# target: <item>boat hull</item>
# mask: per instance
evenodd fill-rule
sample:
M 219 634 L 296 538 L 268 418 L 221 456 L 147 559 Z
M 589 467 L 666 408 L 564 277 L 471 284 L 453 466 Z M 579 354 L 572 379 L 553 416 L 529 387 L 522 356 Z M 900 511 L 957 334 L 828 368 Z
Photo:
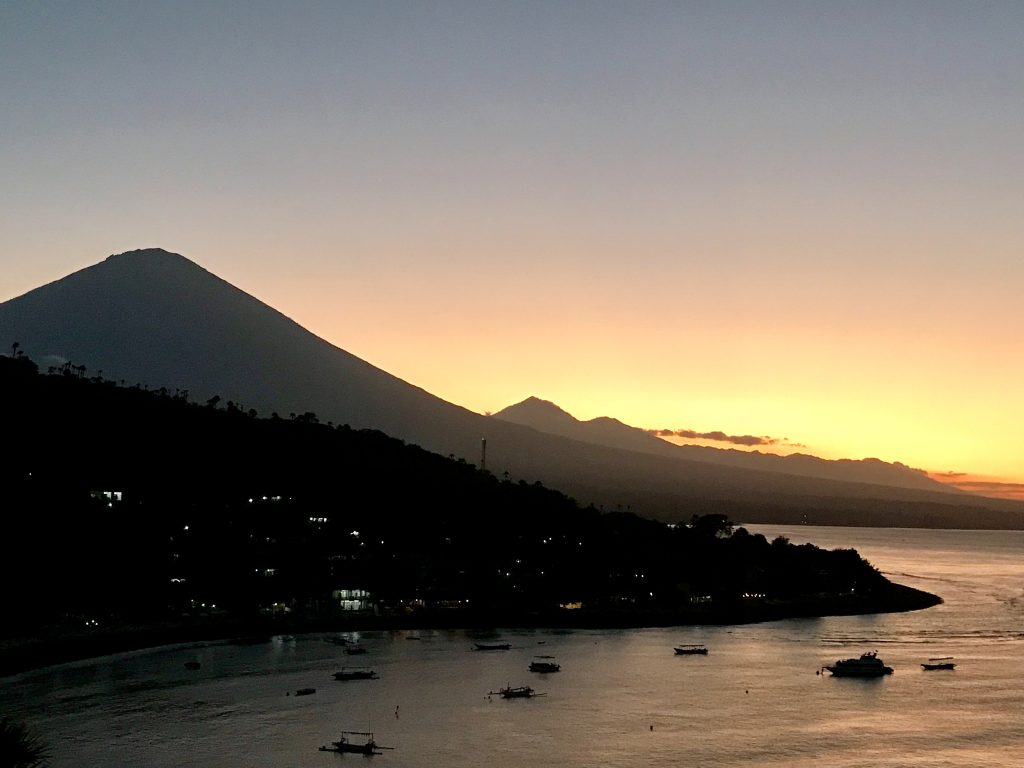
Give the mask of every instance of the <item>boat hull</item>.
M 834 669 L 831 667 L 826 667 L 831 674 L 836 677 L 867 678 L 877 678 L 892 674 L 893 668 L 886 667 L 881 670 L 852 670 Z
M 529 698 L 542 694 L 537 694 L 533 688 L 528 686 L 523 686 L 519 687 L 508 687 L 499 689 L 497 692 L 501 697 L 506 699 L 519 698 Z M 495 693 L 493 690 L 489 695 Z
M 383 753 L 375 751 L 375 746 L 367 745 L 355 745 L 349 744 L 339 745 L 335 744 L 330 746 L 321 746 L 318 750 L 327 752 L 360 754 L 367 755 L 379 755 Z
M 340 672 L 334 674 L 334 679 L 340 681 L 363 680 L 377 679 L 376 673 L 372 672 L 368 673 L 344 673 Z

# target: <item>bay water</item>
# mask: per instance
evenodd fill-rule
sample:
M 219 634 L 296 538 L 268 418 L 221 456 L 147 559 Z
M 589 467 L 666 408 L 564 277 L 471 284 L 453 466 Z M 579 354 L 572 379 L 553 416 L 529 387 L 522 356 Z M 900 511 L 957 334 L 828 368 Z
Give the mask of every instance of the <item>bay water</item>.
M 852 546 L 892 580 L 938 594 L 946 602 L 933 608 L 908 613 L 779 621 L 759 624 L 623 630 L 496 630 L 486 634 L 444 631 L 350 633 L 344 638 L 368 649 L 366 655 L 350 656 L 327 635 L 278 636 L 254 645 L 219 643 L 171 646 L 62 665 L 0 680 L 0 711 L 24 720 L 50 747 L 52 767 L 91 766 L 336 768 L 370 759 L 380 768 L 430 766 L 551 767 L 632 766 L 1024 766 L 1024 532 L 749 526 L 750 531 L 831 548 Z M 821 670 L 825 664 L 873 650 L 896 672 L 880 680 L 838 679 Z M 320 751 L 344 730 L 372 731 L 384 754 L 370 758 Z M 372 667 L 380 679 L 337 682 L 333 672 L 357 666 Z M 507 686 L 530 685 L 542 696 L 508 701 L 491 692 Z M 527 671 L 536 656 L 554 656 L 562 671 L 544 675 Z M 940 656 L 955 656 L 955 671 L 923 671 L 921 662 Z M 684 643 L 706 643 L 708 656 L 677 656 L 672 647 Z M 509 642 L 509 651 L 475 651 L 474 642 Z M 316 693 L 297 697 L 295 690 L 309 687 Z

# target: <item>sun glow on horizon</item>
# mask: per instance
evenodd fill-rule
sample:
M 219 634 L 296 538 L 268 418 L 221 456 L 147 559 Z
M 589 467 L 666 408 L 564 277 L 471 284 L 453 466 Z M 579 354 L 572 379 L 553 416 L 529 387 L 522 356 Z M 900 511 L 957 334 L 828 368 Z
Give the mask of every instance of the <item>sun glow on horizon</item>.
M 808 340 L 808 333 L 776 335 L 771 327 L 750 334 L 719 332 L 673 341 L 666 333 L 643 334 L 633 326 L 596 330 L 600 318 L 577 317 L 570 324 L 543 318 L 548 312 L 540 301 L 533 322 L 517 328 L 491 321 L 478 324 L 457 307 L 450 315 L 425 313 L 418 324 L 414 306 L 373 314 L 376 320 L 322 334 L 337 345 L 446 400 L 479 413 L 495 412 L 533 395 L 550 401 L 582 420 L 608 416 L 642 429 L 678 429 L 771 437 L 778 443 L 745 448 L 778 454 L 805 453 L 828 459 L 875 458 L 937 473 L 950 469 L 1023 483 L 1013 423 L 1024 423 L 1024 411 L 1012 389 L 1012 379 L 1024 381 L 1023 364 L 1013 360 L 1000 368 L 947 362 L 983 358 L 997 353 L 951 344 L 945 348 L 891 333 L 874 348 L 866 335 L 831 344 L 824 337 Z M 1006 420 L 989 416 L 995 402 L 1000 403 Z M 709 446 L 745 449 L 739 445 L 708 440 Z M 661 344 L 676 350 L 674 355 L 657 354 Z M 330 314 L 319 317 L 330 328 Z M 989 346 L 1006 343 L 996 338 Z
M 1024 482 L 1003 477 L 997 477 L 957 472 L 927 473 L 933 479 L 972 494 L 996 498 L 1000 498 L 1017 501 L 1024 501 Z
M 0 164 L 18 183 L 2 189 L 0 297 L 12 297 L 118 252 L 157 245 L 184 255 L 339 347 L 443 399 L 480 413 L 499 410 L 534 394 L 583 419 L 609 415 L 635 427 L 785 438 L 821 458 L 871 458 L 1024 483 L 1019 427 L 1024 422 L 1023 236 L 1019 172 L 1024 93 L 1024 50 L 1019 41 L 1024 6 L 933 6 L 830 4 L 807 14 L 804 5 L 664 4 L 637 13 L 617 5 L 409 5 L 399 13 L 373 4 L 305 3 L 278 17 L 199 3 L 174 11 L 143 3 L 115 15 L 87 3 L 57 14 L 46 3 L 12 6 L 0 31 L 8 110 Z

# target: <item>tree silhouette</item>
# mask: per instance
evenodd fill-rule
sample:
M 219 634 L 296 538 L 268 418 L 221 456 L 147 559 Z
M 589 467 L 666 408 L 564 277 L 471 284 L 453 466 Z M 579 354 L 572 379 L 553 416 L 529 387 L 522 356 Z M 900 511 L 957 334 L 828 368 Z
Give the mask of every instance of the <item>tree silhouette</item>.
M 5 436 L 20 449 L 2 483 L 16 526 L 6 523 L 0 582 L 43 567 L 48 579 L 23 579 L 4 611 L 16 627 L 44 628 L 74 610 L 76 614 L 177 621 L 211 599 L 235 618 L 247 620 L 265 605 L 281 601 L 297 607 L 295 617 L 322 618 L 318 605 L 341 583 L 362 584 L 377 596 L 384 616 L 399 616 L 404 595 L 421 594 L 435 604 L 468 600 L 467 621 L 495 616 L 546 615 L 564 621 L 557 604 L 582 599 L 596 618 L 608 606 L 619 622 L 624 599 L 641 611 L 653 606 L 658 620 L 762 616 L 738 598 L 745 592 L 769 593 L 774 597 L 810 596 L 824 607 L 856 591 L 857 608 L 887 583 L 851 550 L 846 555 L 770 543 L 762 536 L 735 534 L 725 514 L 697 515 L 674 527 L 635 516 L 627 503 L 605 516 L 539 484 L 477 471 L 463 459 L 444 458 L 375 431 L 319 425 L 312 410 L 284 419 L 241 418 L 242 406 L 232 400 L 233 412 L 217 409 L 218 395 L 204 406 L 152 393 L 116 388 L 71 376 L 37 376 L 27 358 L 0 358 L 0 388 L 19 404 L 5 421 Z M 89 434 L 91 451 L 52 451 L 52 434 Z M 87 488 L 126 488 L 124 498 L 110 507 Z M 187 469 L 153 457 L 187 452 L 195 459 Z M 714 595 L 714 605 L 691 606 L 690 594 Z M 275 578 L 258 575 L 266 564 L 274 566 Z M 47 541 L 43 566 L 37 541 Z M 0 760 L 0 767 L 34 764 Z
M 5 717 L 0 720 L 0 765 L 4 768 L 43 768 L 49 764 L 48 750 L 44 743 L 24 725 Z

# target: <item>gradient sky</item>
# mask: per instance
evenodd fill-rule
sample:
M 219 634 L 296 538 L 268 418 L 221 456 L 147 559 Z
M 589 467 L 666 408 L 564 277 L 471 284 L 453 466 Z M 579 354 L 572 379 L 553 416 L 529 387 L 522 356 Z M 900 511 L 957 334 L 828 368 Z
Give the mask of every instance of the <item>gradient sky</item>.
M 872 456 L 925 468 L 1024 483 L 1024 4 L 1013 2 L 454 3 L 8 2 L 0 6 L 0 301 L 125 250 L 157 246 L 183 254 L 353 353 L 448 400 L 478 411 L 497 410 L 532 394 L 554 401 L 581 419 L 610 414 L 636 426 L 772 436 L 828 458 Z

